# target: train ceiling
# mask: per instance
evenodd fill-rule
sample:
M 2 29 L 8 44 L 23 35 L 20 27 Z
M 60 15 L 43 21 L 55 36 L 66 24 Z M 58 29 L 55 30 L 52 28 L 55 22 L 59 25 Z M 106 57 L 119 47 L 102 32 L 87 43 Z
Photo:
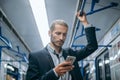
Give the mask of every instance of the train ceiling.
M 0 6 L 4 12 L 7 16 L 11 23 L 14 25 L 15 29 L 23 39 L 26 43 L 29 48 L 30 48 L 31 52 L 37 51 L 41 49 L 43 46 L 41 39 L 39 36 L 35 21 L 33 15 L 32 10 L 29 3 L 29 0 L 9 0 L 11 1 L 5 0 L 0 0 Z M 91 23 L 95 26 L 101 30 L 95 33 L 97 33 L 97 40 L 100 41 L 101 39 L 105 34 L 112 26 L 120 16 L 120 0 L 86 0 L 86 3 L 84 9 L 85 12 L 88 13 L 91 11 L 91 7 L 92 1 L 95 1 L 99 3 L 95 3 L 93 10 L 97 10 L 105 7 L 111 4 L 111 2 L 117 3 L 119 5 L 115 7 L 111 7 L 97 12 L 90 15 L 87 15 L 87 17 L 90 23 Z M 69 43 L 71 39 L 73 33 L 72 32 L 73 30 L 71 29 L 75 29 L 74 22 L 75 24 L 75 14 L 78 6 L 78 2 L 82 0 L 45 0 L 46 7 L 48 18 L 49 25 L 53 20 L 58 19 L 64 19 L 68 24 L 70 28 L 69 29 L 68 36 L 66 41 L 64 45 L 64 47 L 66 47 L 70 46 Z M 83 37 L 76 40 L 75 44 L 85 44 L 85 37 Z M 82 27 L 81 26 L 77 33 L 78 34 L 82 31 Z M 18 43 L 16 42 L 15 42 L 16 44 Z M 28 29 L 29 27 L 29 31 Z

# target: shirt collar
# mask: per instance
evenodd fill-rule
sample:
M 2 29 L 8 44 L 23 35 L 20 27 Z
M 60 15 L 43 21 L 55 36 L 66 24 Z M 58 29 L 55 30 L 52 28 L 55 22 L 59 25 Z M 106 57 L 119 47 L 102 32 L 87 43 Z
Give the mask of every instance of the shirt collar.
M 49 44 L 48 43 L 47 48 L 50 53 L 54 53 L 55 55 L 57 54 L 60 56 L 58 57 L 62 56 L 63 52 L 63 49 L 60 50 L 62 51 L 58 54 L 52 46 Z

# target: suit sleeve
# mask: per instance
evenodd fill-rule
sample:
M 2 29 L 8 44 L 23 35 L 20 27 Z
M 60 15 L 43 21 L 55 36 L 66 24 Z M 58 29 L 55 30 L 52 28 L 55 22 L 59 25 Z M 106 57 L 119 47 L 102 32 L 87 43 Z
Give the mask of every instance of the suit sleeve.
M 89 28 L 85 28 L 86 37 L 87 41 L 87 45 L 83 48 L 79 50 L 70 50 L 71 54 L 72 55 L 76 56 L 76 60 L 78 61 L 85 58 L 95 51 L 98 47 L 96 36 L 95 31 L 95 27 L 87 27 Z M 74 54 L 73 55 L 73 53 L 74 53 Z
M 57 80 L 58 80 L 58 77 L 56 77 L 54 72 L 53 69 L 52 69 L 47 72 L 43 74 L 43 73 L 40 72 L 43 71 L 39 69 L 38 62 L 35 56 L 31 54 L 29 54 L 29 64 L 26 76 L 26 80 L 54 80 L 52 79 Z M 42 64 L 41 63 L 41 65 L 42 65 Z M 44 69 L 44 66 L 43 67 Z

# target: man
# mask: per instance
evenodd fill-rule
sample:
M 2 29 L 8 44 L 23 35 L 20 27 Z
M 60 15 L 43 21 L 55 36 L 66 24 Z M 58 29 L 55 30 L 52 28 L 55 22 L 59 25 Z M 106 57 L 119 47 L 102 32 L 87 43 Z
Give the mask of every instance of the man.
M 85 58 L 95 51 L 97 48 L 98 47 L 96 39 L 95 31 L 95 27 L 94 27 L 88 23 L 88 22 L 84 13 L 83 16 L 78 16 L 81 14 L 77 13 L 77 16 L 80 21 L 81 21 L 85 28 L 85 31 L 87 39 L 88 44 L 84 48 L 80 50 L 75 50 L 77 51 L 70 49 L 72 48 L 63 49 L 62 46 L 63 45 L 66 38 L 68 29 L 68 25 L 62 20 L 57 20 L 53 22 L 50 28 L 49 34 L 51 42 L 44 48 L 40 51 L 35 53 L 31 53 L 29 56 L 29 66 L 27 72 L 26 79 L 29 80 L 83 80 L 81 75 L 80 70 L 78 63 L 80 60 Z M 65 60 L 68 55 L 73 56 L 77 57 L 76 58 L 75 62 L 73 64 L 69 61 L 67 61 Z

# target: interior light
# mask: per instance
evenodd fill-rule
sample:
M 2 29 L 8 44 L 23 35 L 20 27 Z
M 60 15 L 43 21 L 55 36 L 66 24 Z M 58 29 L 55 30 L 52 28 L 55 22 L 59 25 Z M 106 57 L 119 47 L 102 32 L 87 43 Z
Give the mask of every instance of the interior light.
M 39 31 L 41 39 L 42 39 L 43 46 L 46 46 L 49 41 L 48 30 L 49 30 L 48 21 L 46 10 L 45 4 L 45 0 L 29 0 L 30 2 L 34 17 Z

